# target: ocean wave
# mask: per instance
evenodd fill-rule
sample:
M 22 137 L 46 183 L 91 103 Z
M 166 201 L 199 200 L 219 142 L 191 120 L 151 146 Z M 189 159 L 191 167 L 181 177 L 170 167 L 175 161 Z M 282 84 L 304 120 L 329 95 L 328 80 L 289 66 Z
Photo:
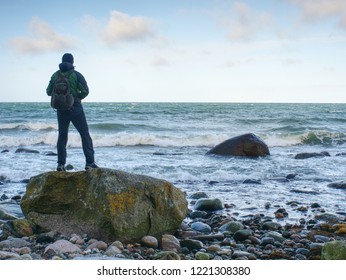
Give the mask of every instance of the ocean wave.
M 302 144 L 309 145 L 340 145 L 346 143 L 346 135 L 343 133 L 336 132 L 320 131 L 316 131 L 314 132 L 310 132 L 304 133 L 306 134 L 301 137 L 301 140 Z
M 41 122 L 30 122 L 28 123 L 19 123 L 21 124 L 14 123 L 10 123 L 0 124 L 0 131 L 7 131 L 5 132 L 14 131 L 42 131 L 57 130 L 57 124 L 52 124 Z
M 309 131 L 304 133 L 284 134 L 275 134 L 263 135 L 263 139 L 267 144 L 268 146 L 273 147 L 280 146 L 278 147 L 301 145 L 306 145 L 310 146 L 317 145 L 341 145 L 346 143 L 346 134 L 337 132 L 321 131 Z
M 228 138 L 224 135 L 212 135 L 178 136 L 158 135 L 147 133 L 132 133 L 122 132 L 115 134 L 92 134 L 93 143 L 95 147 L 131 146 L 147 146 L 170 147 L 183 147 L 206 146 L 211 147 Z M 25 146 L 44 145 L 55 146 L 57 139 L 57 132 L 50 132 L 48 133 L 41 134 L 34 137 L 28 135 L 24 137 L 7 135 L 8 136 L 0 136 L 0 142 L 2 147 L 12 147 Z M 81 147 L 81 142 L 80 137 L 77 132 L 69 132 L 68 145 L 70 147 Z
M 214 134 L 211 132 L 207 134 L 183 134 L 183 132 L 171 133 L 164 133 L 147 131 L 143 132 L 126 132 L 124 131 L 116 133 L 102 133 L 95 131 L 90 131 L 95 147 L 133 146 L 146 146 L 169 147 L 212 147 L 228 139 L 239 135 Z M 256 134 L 270 147 L 281 147 L 301 145 L 305 145 L 309 146 L 316 145 L 341 145 L 346 143 L 346 135 L 342 133 L 335 133 L 324 131 L 311 131 L 311 132 L 288 134 L 279 133 L 267 134 Z M 55 146 L 58 135 L 57 130 L 51 131 L 42 131 L 26 133 L 5 134 L 0 135 L 0 147 L 7 147 L 30 146 L 41 145 Z M 76 129 L 69 132 L 68 147 L 81 147 L 81 139 Z

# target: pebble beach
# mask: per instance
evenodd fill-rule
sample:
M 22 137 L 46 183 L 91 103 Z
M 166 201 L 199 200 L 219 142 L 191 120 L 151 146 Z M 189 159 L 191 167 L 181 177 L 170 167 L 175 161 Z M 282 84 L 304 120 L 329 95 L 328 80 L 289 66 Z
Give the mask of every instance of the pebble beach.
M 295 201 L 288 203 L 284 209 L 274 205 L 264 205 L 273 212 L 273 217 L 267 217 L 262 214 L 255 214 L 240 218 L 232 211 L 233 205 L 225 205 L 223 210 L 212 211 L 196 210 L 195 207 L 198 203 L 198 208 L 203 209 L 203 205 L 198 202 L 210 201 L 215 204 L 216 210 L 220 203 L 219 199 L 210 199 L 206 193 L 195 193 L 189 199 L 191 210 L 179 229 L 173 234 L 167 234 L 158 239 L 152 236 L 144 236 L 139 243 L 123 243 L 117 240 L 110 243 L 90 238 L 85 235 L 81 236 L 74 234 L 70 236 L 64 236 L 54 232 L 48 232 L 20 238 L 10 235 L 0 242 L 0 259 L 42 260 L 47 259 L 59 260 L 84 259 L 121 259 L 154 260 L 160 259 L 175 260 L 270 260 L 278 259 L 291 260 L 321 260 L 323 245 L 346 241 L 346 223 L 345 216 L 329 213 L 316 203 L 309 205 L 303 205 Z M 294 211 L 302 212 L 302 218 L 295 223 L 286 223 L 285 219 Z M 14 231 L 7 226 L 3 228 L 4 233 Z M 312 214 L 314 218 L 304 218 Z

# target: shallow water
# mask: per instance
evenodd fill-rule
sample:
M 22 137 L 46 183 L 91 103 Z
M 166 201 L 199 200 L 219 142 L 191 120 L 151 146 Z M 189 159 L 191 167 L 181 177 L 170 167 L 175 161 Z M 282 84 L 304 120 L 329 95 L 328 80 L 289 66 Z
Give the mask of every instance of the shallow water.
M 346 156 L 336 156 L 336 154 L 346 151 L 344 105 L 340 104 L 164 104 L 148 103 L 132 104 L 90 103 L 84 105 L 95 147 L 97 164 L 102 167 L 111 168 L 166 179 L 189 194 L 201 191 L 205 192 L 211 197 L 221 198 L 224 202 L 234 206 L 227 211 L 232 214 L 238 213 L 242 216 L 259 213 L 271 216 L 279 206 L 291 211 L 287 220 L 291 221 L 314 214 L 310 211 L 305 214 L 295 210 L 286 203 L 296 201 L 302 205 L 308 206 L 316 202 L 328 212 L 346 212 L 346 191 L 327 188 L 328 183 L 346 179 Z M 45 154 L 56 149 L 57 128 L 55 112 L 46 103 L 0 103 L 0 150 L 9 150 L 0 154 L 0 179 L 3 183 L 0 187 L 0 196 L 5 193 L 8 197 L 25 192 L 25 184 L 21 182 L 35 175 L 56 169 L 56 157 Z M 269 157 L 255 159 L 235 157 L 206 156 L 207 151 L 217 144 L 229 138 L 248 132 L 252 132 L 262 138 L 268 145 L 271 153 Z M 85 164 L 79 137 L 71 125 L 68 152 L 68 162 L 74 166 L 74 171 L 83 170 Z M 297 153 L 328 151 L 332 157 L 314 158 L 301 160 L 293 159 Z M 39 154 L 21 153 L 14 153 L 18 146 L 38 150 Z M 246 179 L 260 180 L 261 184 L 243 184 Z M 293 180 L 282 180 L 289 174 L 297 174 Z M 268 210 L 263 206 L 268 202 L 272 205 Z

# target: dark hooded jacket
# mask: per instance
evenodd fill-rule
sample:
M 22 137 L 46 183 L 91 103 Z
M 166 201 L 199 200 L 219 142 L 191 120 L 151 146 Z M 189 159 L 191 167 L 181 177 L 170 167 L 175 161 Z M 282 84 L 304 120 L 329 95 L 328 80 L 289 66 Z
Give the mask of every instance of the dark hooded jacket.
M 58 76 L 59 72 L 63 74 L 64 75 L 69 77 L 70 86 L 71 88 L 71 92 L 74 97 L 78 99 L 84 99 L 89 93 L 89 89 L 86 81 L 83 75 L 79 72 L 74 70 L 74 67 L 72 63 L 67 62 L 63 62 L 59 64 L 59 69 L 61 70 L 56 71 L 51 77 L 50 81 L 46 90 L 47 95 L 51 97 L 53 89 L 54 88 L 54 84 Z

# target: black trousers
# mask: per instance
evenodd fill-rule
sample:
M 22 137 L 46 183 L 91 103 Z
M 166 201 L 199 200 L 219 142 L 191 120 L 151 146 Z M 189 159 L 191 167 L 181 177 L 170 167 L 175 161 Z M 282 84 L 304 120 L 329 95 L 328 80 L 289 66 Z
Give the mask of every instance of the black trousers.
M 57 110 L 58 128 L 59 132 L 57 144 L 58 164 L 66 164 L 66 155 L 67 157 L 66 147 L 68 139 L 68 132 L 70 123 L 72 123 L 79 133 L 81 138 L 84 155 L 86 160 L 86 164 L 90 164 L 94 162 L 94 154 L 93 143 L 89 131 L 86 119 L 82 105 L 80 102 L 76 102 L 71 110 Z

